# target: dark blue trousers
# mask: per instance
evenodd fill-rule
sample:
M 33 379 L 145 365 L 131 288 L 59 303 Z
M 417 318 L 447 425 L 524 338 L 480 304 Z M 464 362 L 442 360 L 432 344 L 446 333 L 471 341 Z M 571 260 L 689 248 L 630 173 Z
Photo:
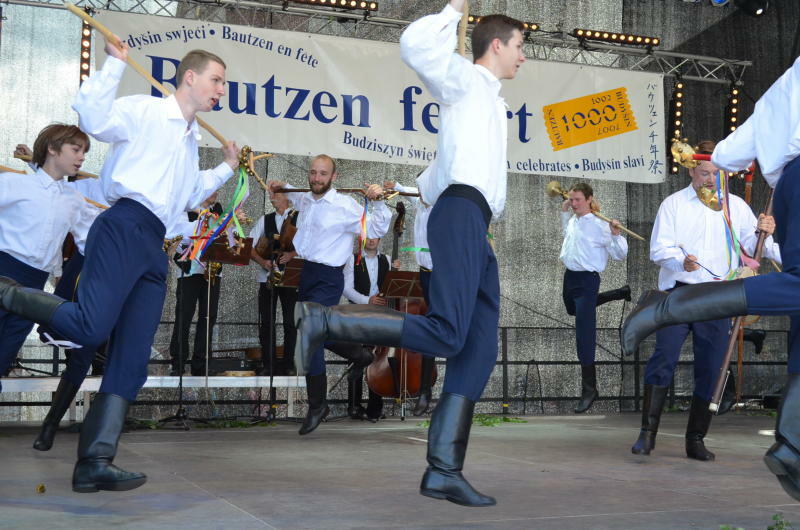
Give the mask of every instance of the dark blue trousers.
M 76 250 L 68 261 L 64 263 L 60 280 L 57 284 L 53 294 L 60 297 L 73 302 L 77 300 L 77 288 L 84 260 L 84 256 Z M 84 347 L 67 350 L 67 364 L 62 376 L 76 386 L 80 386 L 84 380 L 87 374 L 96 353 L 96 349 Z M 48 333 L 58 339 L 63 339 L 60 335 L 46 326 L 42 325 L 37 329 L 44 341 L 43 333 Z
M 694 394 L 704 400 L 711 400 L 716 382 L 716 377 L 726 351 L 730 327 L 730 319 L 726 318 L 718 320 L 680 324 L 663 328 L 656 332 L 656 349 L 646 364 L 644 382 L 648 385 L 669 386 L 673 378 L 683 344 L 690 330 L 693 337 L 694 379 Z
M 298 301 L 308 301 L 315 302 L 328 307 L 338 304 L 343 293 L 344 281 L 342 267 L 334 267 L 305 260 L 301 274 L 298 289 Z M 312 376 L 326 373 L 323 345 L 313 354 L 308 375 Z
M 34 323 L 30 321 L 0 309 L 0 377 L 8 372 L 27 336 L 33 328 Z M 14 279 L 23 286 L 42 290 L 49 275 L 48 272 L 32 267 L 18 260 L 5 252 L 0 251 L 0 276 L 5 276 Z
M 472 188 L 462 195 L 449 193 L 455 188 L 451 186 L 438 198 L 428 221 L 428 240 L 434 266 L 430 279 L 428 315 L 406 315 L 402 332 L 402 347 L 431 356 L 447 358 L 443 392 L 461 395 L 473 401 L 478 400 L 495 365 L 497 354 L 500 291 L 497 261 L 487 239 L 488 224 L 491 216 L 482 194 Z
M 577 355 L 582 366 L 589 366 L 595 363 L 596 338 L 596 305 L 600 282 L 600 274 L 592 271 L 574 271 L 566 269 L 564 275 L 562 291 L 562 297 L 568 314 L 575 317 Z
M 109 360 L 99 392 L 114 394 L 133 402 L 147 378 L 147 366 L 153 341 L 161 316 L 166 291 L 167 257 L 163 251 L 164 226 L 156 216 L 140 203 L 129 199 L 121 199 L 97 217 L 88 234 L 85 260 L 77 290 L 77 302 L 68 302 L 61 305 L 52 317 L 51 326 L 57 333 L 87 348 L 95 348 L 110 336 L 108 351 Z
M 783 272 L 766 274 L 744 279 L 748 310 L 749 314 L 770 315 L 789 315 L 791 319 L 789 338 L 789 346 L 788 373 L 793 374 L 800 374 L 800 340 L 798 336 L 800 329 L 800 206 L 800 156 L 786 166 L 773 194 L 773 213 L 776 225 L 774 237 L 780 246 Z

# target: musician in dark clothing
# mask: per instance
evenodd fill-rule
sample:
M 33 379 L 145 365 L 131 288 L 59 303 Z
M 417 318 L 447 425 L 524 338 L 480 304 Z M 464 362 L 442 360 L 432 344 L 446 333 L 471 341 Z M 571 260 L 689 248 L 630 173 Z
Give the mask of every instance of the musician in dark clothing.
M 286 264 L 297 254 L 293 250 L 277 253 L 281 245 L 275 236 L 280 235 L 285 221 L 296 226 L 298 212 L 292 208 L 286 194 L 272 192 L 270 199 L 275 211 L 265 215 L 253 228 L 249 236 L 256 242 L 262 241 L 261 247 L 266 246 L 270 257 L 264 258 L 254 250 L 251 257 L 258 265 L 256 276 L 259 286 L 258 302 L 260 327 L 259 336 L 262 348 L 262 364 L 261 375 L 294 375 L 293 355 L 295 342 L 294 307 L 297 300 L 297 289 L 292 287 L 273 286 L 269 284 L 270 272 L 274 268 L 283 272 Z M 280 358 L 276 354 L 276 328 L 277 304 L 280 299 L 281 304 L 284 339 L 284 353 Z M 272 362 L 270 362 L 270 352 L 272 352 Z
M 189 363 L 192 375 L 205 375 L 205 363 L 207 347 L 206 338 L 211 339 L 217 316 L 222 277 L 219 273 L 219 264 L 199 263 L 195 261 L 178 261 L 181 251 L 173 257 L 178 266 L 177 279 L 175 319 L 170 345 L 171 365 L 171 375 L 175 376 L 180 374 L 182 362 L 185 369 L 189 345 L 189 331 L 196 310 L 198 314 L 193 352 Z M 201 206 L 201 210 L 210 206 L 210 212 L 219 215 L 223 210 L 221 204 L 216 201 L 217 195 L 215 191 Z M 199 217 L 196 211 L 188 211 L 188 223 L 195 223 Z M 182 230 L 185 237 L 195 230 L 187 228 Z M 211 284 L 209 289 L 209 279 Z
M 380 238 L 368 238 L 365 243 L 365 247 L 361 255 L 360 263 L 356 264 L 358 254 L 351 255 L 344 267 L 344 286 L 343 295 L 352 303 L 360 304 L 387 305 L 386 299 L 380 296 L 379 290 L 390 267 L 389 260 L 387 256 L 379 252 Z M 382 415 L 383 404 L 381 396 L 369 389 L 369 396 L 368 405 L 365 410 L 361 404 L 363 368 L 354 368 L 348 381 L 348 413 L 352 419 L 366 419 L 375 423 Z

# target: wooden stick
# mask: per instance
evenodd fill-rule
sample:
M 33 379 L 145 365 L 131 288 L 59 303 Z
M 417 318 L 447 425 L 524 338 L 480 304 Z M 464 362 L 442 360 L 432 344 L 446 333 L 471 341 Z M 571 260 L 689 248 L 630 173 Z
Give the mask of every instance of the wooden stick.
M 0 171 L 3 172 L 7 172 L 21 174 L 26 174 L 27 172 L 23 170 L 14 169 L 12 168 L 0 165 Z
M 726 351 L 721 364 L 718 370 L 713 396 L 709 404 L 709 410 L 715 413 L 719 410 L 726 381 L 729 374 L 729 367 L 738 338 L 739 334 L 739 329 L 744 327 L 744 316 L 739 316 L 734 319 L 729 338 Z M 767 236 L 766 231 L 761 231 L 758 237 L 753 258 L 757 261 L 761 260 L 764 246 Z M 773 205 L 773 192 L 770 191 L 766 208 L 764 213 L 768 216 L 772 215 Z
M 466 35 L 468 23 L 469 9 L 469 2 L 465 1 L 462 17 L 459 24 L 458 33 L 458 53 L 464 58 L 466 54 Z
M 623 226 L 620 223 L 619 229 L 633 237 L 641 241 L 646 241 L 645 238 Z M 596 211 L 591 211 L 595 216 L 606 222 L 611 223 L 612 220 Z
M 110 30 L 83 10 L 70 3 L 65 2 L 65 7 L 101 33 L 110 42 L 118 48 L 122 50 L 122 43 Z M 172 93 L 159 82 L 148 72 L 132 58 L 128 57 L 127 62 L 133 69 L 148 81 L 164 95 L 168 96 Z M 198 124 L 210 133 L 225 147 L 228 142 L 220 133 L 199 117 L 196 117 Z
M 20 174 L 27 174 L 27 172 L 23 170 L 19 170 L 0 165 L 0 172 L 8 172 Z M 92 205 L 102 209 L 106 209 L 109 207 L 102 204 L 96 202 L 86 197 L 82 197 L 86 202 Z M 16 157 L 19 158 L 26 155 L 20 155 Z M 96 176 L 93 178 L 97 178 Z
M 83 171 L 79 171 L 75 174 L 79 177 L 84 178 L 94 178 L 96 179 L 100 177 L 95 174 Z M 31 155 L 15 154 L 14 157 L 23 161 L 30 162 L 32 159 Z
M 305 192 L 309 192 L 312 190 L 309 188 L 281 188 L 274 190 L 274 193 L 284 193 Z M 351 193 L 364 193 L 364 190 L 360 188 L 336 188 L 336 192 Z M 395 196 L 399 195 L 402 196 L 419 197 L 419 193 L 403 192 L 395 192 L 392 190 L 384 190 L 390 192 Z
M 259 155 L 254 155 L 251 150 L 248 154 L 248 166 L 250 170 L 252 175 L 256 180 L 261 187 L 267 192 L 269 192 L 269 188 L 265 181 L 261 177 L 255 170 L 254 163 L 257 160 L 264 158 L 270 158 L 275 155 L 270 153 L 266 153 Z
M 109 208 L 107 206 L 92 200 L 86 197 L 83 197 L 84 200 L 91 205 L 104 210 Z

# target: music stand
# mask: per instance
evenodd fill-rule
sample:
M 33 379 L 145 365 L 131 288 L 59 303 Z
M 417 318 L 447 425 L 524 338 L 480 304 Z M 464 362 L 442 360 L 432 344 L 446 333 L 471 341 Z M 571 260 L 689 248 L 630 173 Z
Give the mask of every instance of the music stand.
M 415 271 L 397 271 L 391 270 L 386 273 L 380 292 L 384 298 L 416 298 L 423 299 L 424 297 L 419 277 L 419 272 Z
M 183 327 L 179 321 L 183 316 L 182 310 L 185 286 L 179 284 L 180 288 L 176 290 L 177 298 L 177 313 L 174 325 L 179 326 L 178 340 L 179 370 L 179 378 L 177 410 L 174 414 L 158 420 L 156 424 L 160 426 L 167 423 L 174 422 L 179 426 L 188 431 L 190 428 L 189 421 L 207 424 L 210 423 L 206 419 L 193 417 L 188 416 L 183 404 L 183 373 L 185 368 L 184 363 L 185 357 L 189 353 L 183 351 Z M 179 281 L 185 278 L 185 271 L 182 267 Z

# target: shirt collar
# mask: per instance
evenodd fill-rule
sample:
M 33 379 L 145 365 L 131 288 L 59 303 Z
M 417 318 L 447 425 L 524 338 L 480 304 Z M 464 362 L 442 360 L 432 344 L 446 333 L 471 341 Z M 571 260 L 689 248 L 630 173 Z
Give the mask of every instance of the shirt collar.
M 40 185 L 45 188 L 49 188 L 52 184 L 59 188 L 59 190 L 63 190 L 64 183 L 64 179 L 55 180 L 47 173 L 40 167 L 36 170 L 35 177 L 37 178 Z
M 329 203 L 333 204 L 337 195 L 337 191 L 333 188 L 331 188 L 319 199 L 315 198 L 312 192 L 309 191 L 308 194 L 312 201 L 319 202 L 323 200 Z
M 502 85 L 499 79 L 492 73 L 488 69 L 483 66 L 478 64 L 474 64 L 474 66 L 479 73 L 484 77 L 488 85 L 492 88 L 496 95 L 499 95 L 500 90 Z
M 684 189 L 685 200 L 686 199 L 687 201 L 696 200 L 699 202 L 699 199 L 695 190 L 691 184 Z
M 184 117 L 176 98 L 174 94 L 172 94 L 165 99 L 166 113 L 167 120 L 180 120 L 186 123 L 185 117 Z M 194 137 L 198 142 L 201 138 L 196 117 L 188 127 L 189 131 Z

